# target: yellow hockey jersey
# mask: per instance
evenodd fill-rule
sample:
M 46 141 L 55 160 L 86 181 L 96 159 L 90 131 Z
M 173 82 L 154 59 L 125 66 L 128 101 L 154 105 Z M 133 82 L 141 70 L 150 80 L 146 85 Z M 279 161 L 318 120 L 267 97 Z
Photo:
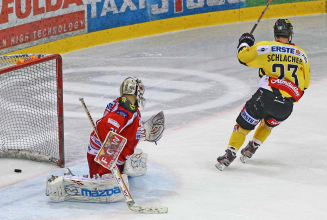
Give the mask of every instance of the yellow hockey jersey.
M 238 58 L 241 63 L 251 67 L 255 67 L 259 68 L 259 74 L 261 78 L 258 86 L 273 91 L 272 88 L 268 84 L 269 78 L 279 79 L 284 82 L 292 82 L 293 87 L 298 87 L 299 92 L 303 93 L 303 91 L 309 87 L 310 81 L 310 64 L 307 55 L 304 50 L 292 44 L 286 44 L 275 41 L 261 41 L 251 47 L 241 47 L 238 54 Z M 286 97 L 290 97 L 293 95 L 283 89 L 279 89 L 281 94 Z

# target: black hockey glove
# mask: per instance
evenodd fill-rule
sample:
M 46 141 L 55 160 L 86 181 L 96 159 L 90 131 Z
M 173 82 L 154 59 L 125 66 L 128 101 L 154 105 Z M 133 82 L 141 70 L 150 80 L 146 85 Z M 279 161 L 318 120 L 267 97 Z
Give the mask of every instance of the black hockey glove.
M 250 47 L 254 45 L 255 39 L 253 35 L 249 33 L 244 33 L 239 39 L 239 43 L 237 48 L 239 48 L 239 46 L 243 43 L 247 43 Z

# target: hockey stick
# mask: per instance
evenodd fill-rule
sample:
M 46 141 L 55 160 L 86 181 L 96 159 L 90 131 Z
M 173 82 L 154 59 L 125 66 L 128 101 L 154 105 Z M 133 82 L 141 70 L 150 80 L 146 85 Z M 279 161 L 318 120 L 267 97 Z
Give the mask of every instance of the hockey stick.
M 252 29 L 250 33 L 250 34 L 254 34 L 253 33 L 257 26 L 264 14 L 268 7 L 272 1 L 273 0 L 269 0 L 269 1 L 266 6 L 259 18 Z
M 114 164 L 112 168 L 110 170 L 116 180 L 119 187 L 130 210 L 137 212 L 149 214 L 161 214 L 169 212 L 167 207 L 148 207 L 142 206 L 135 204 L 135 203 L 121 176 L 121 174 L 116 164 Z M 101 145 L 103 144 L 99 136 L 92 118 L 87 108 L 83 98 L 79 98 L 80 102 L 81 102 L 86 113 L 92 126 L 95 133 L 96 134 Z

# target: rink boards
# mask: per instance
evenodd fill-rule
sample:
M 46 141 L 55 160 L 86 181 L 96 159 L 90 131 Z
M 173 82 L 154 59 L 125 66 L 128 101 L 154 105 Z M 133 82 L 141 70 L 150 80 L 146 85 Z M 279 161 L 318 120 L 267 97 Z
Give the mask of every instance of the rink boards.
M 151 0 L 99 0 L 95 1 L 77 0 L 57 0 L 56 3 L 50 1 L 36 0 L 31 4 L 22 4 L 19 0 L 15 0 L 15 4 L 5 1 L 1 8 L 0 22 L 1 26 L 0 35 L 0 50 L 2 54 L 11 53 L 64 53 L 93 46 L 129 39 L 180 30 L 238 22 L 257 20 L 265 6 L 266 2 L 261 0 L 247 2 L 243 0 Z M 326 0 L 314 1 L 306 1 L 298 0 L 294 1 L 284 0 L 276 0 L 271 4 L 262 19 L 278 17 L 326 13 Z

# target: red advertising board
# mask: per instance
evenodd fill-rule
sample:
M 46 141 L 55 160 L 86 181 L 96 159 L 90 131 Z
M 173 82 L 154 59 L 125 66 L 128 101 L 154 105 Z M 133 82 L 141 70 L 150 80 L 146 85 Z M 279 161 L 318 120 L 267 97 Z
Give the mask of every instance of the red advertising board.
M 32 46 L 36 44 L 31 42 L 42 39 L 46 39 L 45 42 L 50 41 L 49 37 L 52 37 L 51 40 L 55 40 L 62 39 L 61 35 L 66 33 L 65 37 L 73 36 L 71 32 L 83 30 L 86 32 L 86 22 L 85 13 L 86 7 L 81 0 L 27 0 L 23 5 L 21 0 L 3 0 L 0 10 L 0 50 L 6 49 L 7 50 L 12 47 L 26 43 L 26 47 Z
M 48 18 L 17 26 L 5 29 L 0 31 L 0 36 L 1 44 L 0 49 L 2 49 L 20 44 L 25 43 L 52 36 L 70 32 L 78 30 L 85 29 L 85 11 L 80 11 L 69 14 L 53 17 Z

